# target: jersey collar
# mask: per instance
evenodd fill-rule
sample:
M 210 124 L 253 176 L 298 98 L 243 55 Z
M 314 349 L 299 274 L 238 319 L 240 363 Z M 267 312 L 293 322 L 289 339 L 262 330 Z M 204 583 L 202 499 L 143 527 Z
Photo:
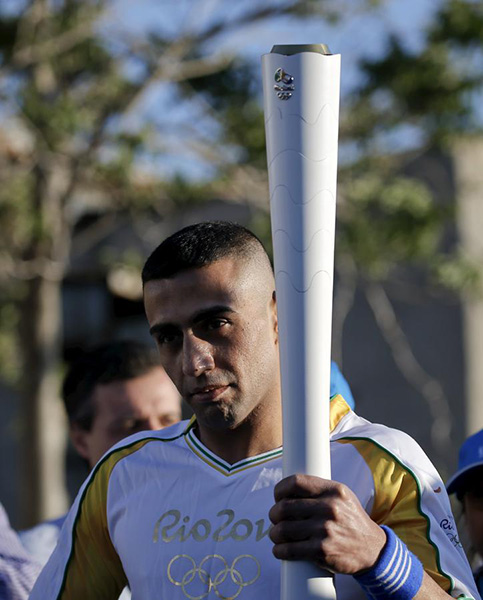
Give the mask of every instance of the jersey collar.
M 282 456 L 283 449 L 282 447 L 230 464 L 216 455 L 203 444 L 196 436 L 194 432 L 194 427 L 196 423 L 196 418 L 194 415 L 190 420 L 185 430 L 184 435 L 187 445 L 194 454 L 204 462 L 219 472 L 226 476 L 230 476 L 246 470 Z M 336 395 L 331 398 L 330 407 L 330 431 L 333 432 L 345 415 L 349 413 L 351 409 L 341 395 Z

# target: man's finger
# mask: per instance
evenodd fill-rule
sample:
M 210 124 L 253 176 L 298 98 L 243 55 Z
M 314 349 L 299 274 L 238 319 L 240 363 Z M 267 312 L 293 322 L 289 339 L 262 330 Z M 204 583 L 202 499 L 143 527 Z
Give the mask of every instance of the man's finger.
M 284 498 L 277 502 L 269 511 L 269 518 L 274 525 L 283 521 L 298 521 L 315 517 L 322 519 L 329 519 L 335 517 L 336 507 L 331 505 L 329 502 L 325 502 L 319 498 Z
M 327 568 L 325 564 L 321 559 L 321 540 L 308 539 L 301 541 L 286 542 L 274 544 L 272 551 L 274 556 L 278 559 L 283 560 L 308 560 L 313 561 L 315 556 L 317 559 L 317 564 L 323 568 Z
M 313 476 L 299 474 L 295 474 L 281 480 L 274 488 L 274 496 L 276 502 L 285 498 L 319 498 L 323 496 L 338 498 L 345 501 L 351 493 L 345 485 L 332 480 L 328 480 Z
M 323 493 L 331 482 L 317 477 L 300 474 L 295 474 L 281 480 L 274 488 L 274 492 L 275 500 L 277 501 L 287 497 L 299 497 L 303 498 L 316 497 Z
M 270 530 L 269 536 L 274 544 L 283 544 L 287 542 L 291 542 L 302 541 L 310 539 L 318 530 L 317 524 L 308 518 L 306 521 L 284 521 L 273 526 Z

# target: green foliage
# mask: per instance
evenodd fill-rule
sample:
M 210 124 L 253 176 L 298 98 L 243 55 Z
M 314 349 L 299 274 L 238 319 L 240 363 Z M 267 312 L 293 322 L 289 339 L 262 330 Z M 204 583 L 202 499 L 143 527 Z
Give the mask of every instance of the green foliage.
M 182 209 L 191 206 L 200 205 L 208 201 L 213 199 L 211 184 L 191 182 L 180 175 L 176 175 L 171 181 L 166 184 L 165 189 L 166 194 L 177 208 Z
M 474 47 L 481 51 L 483 24 L 483 6 L 480 0 L 447 0 L 442 6 L 437 19 L 430 31 L 428 38 L 431 43 L 439 43 L 446 44 L 463 49 Z
M 372 97 L 374 112 L 380 115 L 375 127 L 375 131 L 397 126 L 403 121 L 420 126 L 431 143 L 437 143 L 446 139 L 448 134 L 461 131 L 468 128 L 471 123 L 472 108 L 468 101 L 467 93 L 474 88 L 476 82 L 474 76 L 462 74 L 451 60 L 449 49 L 443 44 L 427 47 L 420 55 L 415 55 L 404 48 L 401 42 L 393 37 L 390 42 L 387 54 L 381 59 L 364 62 L 362 66 L 367 76 L 367 83 L 362 92 L 362 98 Z M 385 106 L 378 108 L 378 99 L 384 94 Z
M 13 287 L 3 285 L 0 295 L 0 379 L 14 386 L 20 382 L 22 374 L 20 354 L 20 341 L 18 333 L 18 327 L 20 316 L 19 303 L 23 296 L 24 286 L 21 285 Z
M 365 76 L 364 84 L 342 105 L 350 107 L 344 111 L 341 127 L 341 143 L 355 144 L 358 151 L 357 158 L 350 168 L 340 170 L 339 183 L 343 200 L 338 209 L 337 252 L 350 254 L 362 276 L 381 280 L 393 276 L 411 264 L 425 269 L 430 283 L 441 284 L 452 291 L 474 286 L 474 270 L 454 252 L 443 252 L 445 231 L 455 216 L 433 198 L 431 191 L 423 182 L 401 176 L 405 159 L 396 144 L 389 156 L 381 140 L 405 126 L 417 127 L 424 147 L 444 146 L 456 135 L 475 129 L 475 113 L 472 94 L 481 87 L 481 75 L 465 65 L 457 51 L 476 47 L 481 49 L 482 11 L 480 3 L 453 0 L 444 4 L 428 31 L 426 45 L 418 52 L 408 49 L 403 41 L 394 36 L 389 36 L 386 53 L 378 59 L 361 61 L 361 68 Z M 254 103 L 256 74 L 250 65 L 241 65 L 239 61 L 222 73 L 191 80 L 185 94 L 202 94 L 223 122 L 222 142 L 238 147 L 239 162 L 265 169 L 265 155 L 262 112 L 259 104 Z M 251 225 L 266 244 L 269 240 L 269 215 L 256 217 Z
M 463 135 L 476 135 L 482 131 L 481 114 L 475 101 L 481 94 L 483 83 L 481 64 L 483 45 L 483 4 L 470 0 L 451 0 L 443 3 L 427 30 L 425 43 L 420 50 L 409 49 L 402 39 L 389 34 L 386 51 L 382 57 L 360 62 L 366 80 L 349 100 L 343 115 L 340 139 L 356 149 L 357 157 L 351 167 L 342 171 L 339 178 L 343 199 L 339 212 L 338 250 L 350 254 L 363 276 L 384 280 L 412 263 L 426 271 L 428 284 L 441 285 L 454 292 L 477 290 L 477 269 L 454 247 L 448 250 L 443 243 L 447 227 L 453 223 L 454 213 L 440 205 L 423 184 L 400 177 L 407 156 L 398 145 L 399 132 L 407 126 L 418 132 L 414 148 L 419 154 L 430 148 L 449 149 L 454 138 Z
M 217 35 L 236 25 L 215 19 L 194 45 L 191 33 L 175 40 L 153 31 L 129 46 L 129 40 L 118 40 L 118 46 L 99 34 L 99 16 L 109 3 L 104 0 L 72 0 L 50 3 L 44 17 L 28 28 L 29 11 L 10 17 L 0 14 L 0 53 L 4 78 L 0 103 L 18 108 L 18 116 L 33 140 L 33 150 L 19 160 L 0 155 L 0 224 L 4 233 L 0 247 L 11 259 L 22 257 L 31 243 L 52 236 L 51 243 L 36 245 L 41 258 L 58 259 L 50 254 L 72 233 L 66 211 L 78 186 L 104 197 L 107 209 L 136 217 L 155 208 L 157 215 L 202 203 L 229 192 L 233 175 L 240 167 L 260 175 L 266 168 L 264 125 L 260 99 L 259 65 L 234 60 L 229 66 L 206 75 L 194 73 L 188 80 L 171 83 L 180 101 L 201 98 L 216 132 L 211 141 L 223 159 L 214 167 L 214 181 L 200 183 L 178 176 L 164 182 L 156 173 L 139 174 L 138 159 L 148 153 L 153 165 L 159 159 L 160 135 L 148 120 L 129 130 L 121 126 L 124 113 L 158 79 L 168 81 L 170 71 L 157 72 L 166 56 L 177 66 L 171 75 L 179 75 L 183 61 L 202 61 Z M 422 142 L 419 147 L 443 146 L 454 136 L 474 129 L 477 122 L 474 100 L 482 85 L 481 68 L 475 67 L 482 48 L 483 12 L 481 2 L 466 0 L 447 0 L 428 29 L 425 45 L 420 51 L 412 51 L 396 36 L 389 37 L 385 56 L 360 63 L 365 77 L 363 85 L 344 104 L 340 143 L 356 148 L 356 156 L 349 168 L 341 169 L 339 181 L 341 196 L 337 251 L 352 256 L 362 276 L 380 279 L 391 276 L 403 264 L 423 265 L 434 280 L 452 289 L 473 285 L 473 270 L 459 255 L 440 252 L 446 223 L 452 217 L 436 203 L 427 186 L 401 175 L 404 159 L 395 143 L 389 154 L 380 142 L 406 125 L 417 128 Z M 305 19 L 322 14 L 329 22 L 341 17 L 338 2 L 288 0 L 265 7 L 261 2 L 254 23 L 271 16 L 290 15 Z M 53 204 L 47 193 L 56 163 L 61 164 L 66 180 L 66 197 L 60 199 L 59 231 L 49 231 L 43 209 Z M 269 219 L 259 214 L 251 225 L 264 241 L 269 242 Z M 382 0 L 365 0 L 357 9 L 377 6 Z M 136 76 L 128 70 L 126 56 L 136 65 Z M 59 53 L 52 39 L 66 44 Z M 133 260 L 128 251 L 124 259 L 128 263 Z
M 457 250 L 455 253 L 449 256 L 441 255 L 437 256 L 433 269 L 433 280 L 438 284 L 456 293 L 463 293 L 472 295 L 481 296 L 482 290 L 482 284 L 480 275 L 481 267 Z
M 9 59 L 12 53 L 14 43 L 17 36 L 18 22 L 18 18 L 14 17 L 8 17 L 4 16 L 0 18 L 0 51 L 4 64 Z
M 133 182 L 133 165 L 138 151 L 142 146 L 146 138 L 146 132 L 139 132 L 135 134 L 121 133 L 112 136 L 111 140 L 110 149 L 113 156 L 106 160 L 94 161 L 94 176 L 93 180 L 98 187 L 109 190 L 111 194 L 115 192 L 116 194 L 126 198 L 131 197 L 134 203 L 136 200 L 135 192 L 137 188 Z M 120 209 L 124 207 L 124 203 L 121 203 Z
M 344 201 L 339 211 L 340 224 L 337 237 L 339 250 L 350 254 L 364 274 L 378 279 L 385 278 L 402 263 L 422 263 L 431 259 L 438 250 L 438 245 L 442 231 L 442 213 L 435 206 L 429 191 L 422 183 L 407 178 L 394 176 L 384 179 L 375 173 L 359 176 L 344 187 Z
M 263 168 L 266 163 L 266 156 L 264 126 L 264 118 L 259 106 L 253 99 L 238 108 L 234 106 L 227 108 L 225 112 L 226 124 L 226 141 L 233 144 L 237 143 L 241 145 L 243 150 L 240 157 L 240 162 L 251 164 L 259 168 Z
M 243 164 L 250 164 L 259 168 L 265 168 L 266 162 L 266 156 L 263 113 L 258 98 L 258 87 L 259 79 L 256 72 L 257 66 L 238 60 L 220 73 L 190 80 L 183 90 L 186 95 L 190 97 L 196 94 L 201 94 L 217 114 L 217 118 L 222 125 L 221 142 L 239 148 L 238 161 Z
M 23 100 L 23 112 L 32 124 L 42 132 L 42 142 L 46 143 L 49 149 L 53 150 L 68 136 L 70 136 L 78 130 L 81 122 L 81 113 L 77 112 L 77 107 L 68 94 L 63 93 L 58 96 L 47 101 L 34 85 L 28 85 L 24 87 Z
M 140 275 L 145 259 L 138 250 L 131 248 L 127 248 L 119 254 L 119 250 L 106 246 L 100 250 L 100 261 L 107 269 L 115 267 L 120 267 L 135 270 Z
M 14 255 L 22 253 L 35 233 L 40 228 L 39 215 L 33 210 L 32 199 L 34 180 L 32 173 L 17 172 L 12 174 L 0 187 L 0 226 L 2 233 L 0 240 L 0 249 Z
M 443 4 L 434 21 L 428 28 L 425 45 L 420 52 L 409 50 L 401 39 L 393 35 L 389 36 L 386 53 L 380 58 L 362 61 L 361 66 L 367 79 L 353 105 L 352 112 L 361 113 L 363 128 L 357 118 L 351 118 L 357 134 L 370 136 L 405 123 L 418 126 L 427 144 L 444 145 L 456 134 L 482 128 L 475 116 L 474 93 L 480 92 L 483 84 L 483 75 L 480 68 L 476 68 L 478 55 L 481 65 L 482 51 L 483 10 L 481 3 L 468 0 L 451 0 Z

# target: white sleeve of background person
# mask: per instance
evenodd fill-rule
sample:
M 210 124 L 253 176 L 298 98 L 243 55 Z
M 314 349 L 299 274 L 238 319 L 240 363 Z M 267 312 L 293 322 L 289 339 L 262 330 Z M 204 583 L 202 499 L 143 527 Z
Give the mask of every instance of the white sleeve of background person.
M 329 428 L 330 363 L 338 135 L 340 56 L 322 54 L 312 46 L 297 54 L 287 55 L 276 47 L 262 58 L 264 90 L 264 103 L 273 246 L 280 339 L 284 440 L 284 474 L 305 473 L 330 479 Z M 282 568 L 282 599 L 336 598 L 331 578 L 321 577 L 321 571 L 309 562 L 284 562 Z

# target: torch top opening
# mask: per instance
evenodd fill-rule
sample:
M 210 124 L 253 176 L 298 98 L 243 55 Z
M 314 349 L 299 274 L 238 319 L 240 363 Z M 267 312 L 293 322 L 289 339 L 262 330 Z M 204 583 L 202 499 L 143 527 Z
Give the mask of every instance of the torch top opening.
M 310 52 L 317 53 L 325 55 L 331 55 L 329 48 L 326 44 L 283 44 L 281 45 L 274 45 L 271 50 L 271 53 L 274 53 L 288 56 L 306 52 Z

